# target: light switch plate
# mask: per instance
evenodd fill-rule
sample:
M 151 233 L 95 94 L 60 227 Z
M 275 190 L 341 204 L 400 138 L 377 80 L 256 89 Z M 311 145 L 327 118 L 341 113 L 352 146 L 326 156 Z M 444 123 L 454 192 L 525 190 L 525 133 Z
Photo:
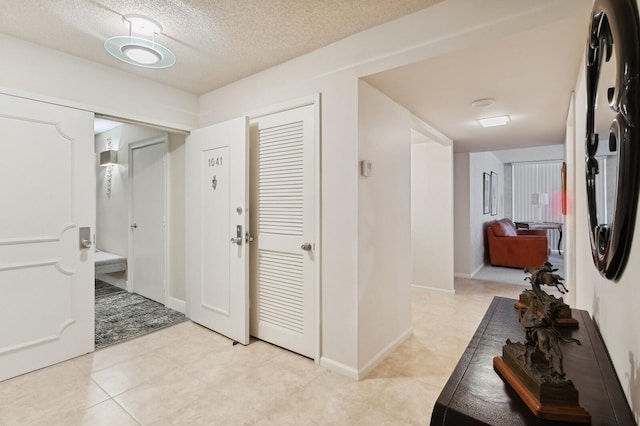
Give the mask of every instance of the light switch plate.
M 361 160 L 360 165 L 360 172 L 361 176 L 366 177 L 370 177 L 372 174 L 372 162 L 367 160 Z

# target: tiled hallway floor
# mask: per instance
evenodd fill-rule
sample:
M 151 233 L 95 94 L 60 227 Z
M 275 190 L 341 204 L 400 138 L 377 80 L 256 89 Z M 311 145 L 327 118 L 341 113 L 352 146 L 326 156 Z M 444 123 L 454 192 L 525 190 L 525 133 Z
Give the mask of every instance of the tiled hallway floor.
M 433 405 L 494 295 L 516 298 L 524 287 L 456 278 L 456 294 L 418 289 L 413 290 L 413 316 L 414 334 L 362 381 L 355 381 L 317 366 L 313 361 L 260 341 L 244 346 L 232 346 L 231 341 L 193 323 L 187 322 L 50 367 L 0 383 L 0 425 L 234 425 L 238 424 L 275 425 L 369 425 L 428 424 Z

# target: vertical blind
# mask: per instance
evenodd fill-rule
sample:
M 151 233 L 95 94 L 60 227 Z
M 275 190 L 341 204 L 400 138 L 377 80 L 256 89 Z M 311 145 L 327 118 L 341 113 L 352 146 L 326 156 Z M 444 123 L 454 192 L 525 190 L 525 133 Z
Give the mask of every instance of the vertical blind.
M 562 161 L 548 161 L 549 162 L 514 163 L 512 176 L 513 182 L 512 190 L 513 210 L 513 222 L 557 222 L 564 223 L 564 217 L 562 213 L 562 179 L 561 175 Z M 549 230 L 548 234 L 550 247 L 556 251 L 559 236 L 558 232 Z

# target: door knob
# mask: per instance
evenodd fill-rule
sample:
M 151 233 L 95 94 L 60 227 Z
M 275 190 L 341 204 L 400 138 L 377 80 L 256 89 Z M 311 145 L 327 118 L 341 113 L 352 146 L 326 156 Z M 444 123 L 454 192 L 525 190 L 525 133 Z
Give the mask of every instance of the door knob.
M 311 243 L 308 243 L 308 242 L 301 245 L 301 249 L 305 251 L 309 251 L 313 248 L 312 247 Z
M 132 230 L 137 228 L 138 227 L 137 224 L 133 223 L 135 224 L 130 225 L 130 227 Z
M 90 227 L 82 227 L 80 228 L 79 229 L 79 245 L 80 249 L 87 249 L 91 247 L 92 245 L 91 232 Z
M 243 244 L 243 240 L 242 225 L 237 225 L 236 228 L 236 238 L 231 237 L 231 243 L 240 246 Z

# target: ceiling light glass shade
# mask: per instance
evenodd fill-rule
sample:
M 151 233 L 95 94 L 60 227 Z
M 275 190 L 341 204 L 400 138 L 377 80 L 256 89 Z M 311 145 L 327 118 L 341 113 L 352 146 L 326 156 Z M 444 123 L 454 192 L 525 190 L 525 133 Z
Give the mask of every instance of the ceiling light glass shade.
M 137 63 L 147 65 L 152 65 L 158 63 L 162 58 L 158 52 L 154 50 L 141 46 L 136 46 L 127 45 L 122 48 L 122 51 L 128 58 Z
M 492 127 L 501 126 L 505 125 L 510 122 L 510 118 L 507 114 L 502 116 L 499 116 L 480 119 L 476 120 L 480 126 L 485 127 Z
M 117 36 L 109 38 L 105 41 L 104 46 L 108 53 L 120 60 L 126 63 L 137 66 L 148 68 L 156 68 L 158 69 L 171 67 L 175 64 L 176 58 L 172 51 L 160 44 L 153 41 L 142 38 L 129 36 Z

